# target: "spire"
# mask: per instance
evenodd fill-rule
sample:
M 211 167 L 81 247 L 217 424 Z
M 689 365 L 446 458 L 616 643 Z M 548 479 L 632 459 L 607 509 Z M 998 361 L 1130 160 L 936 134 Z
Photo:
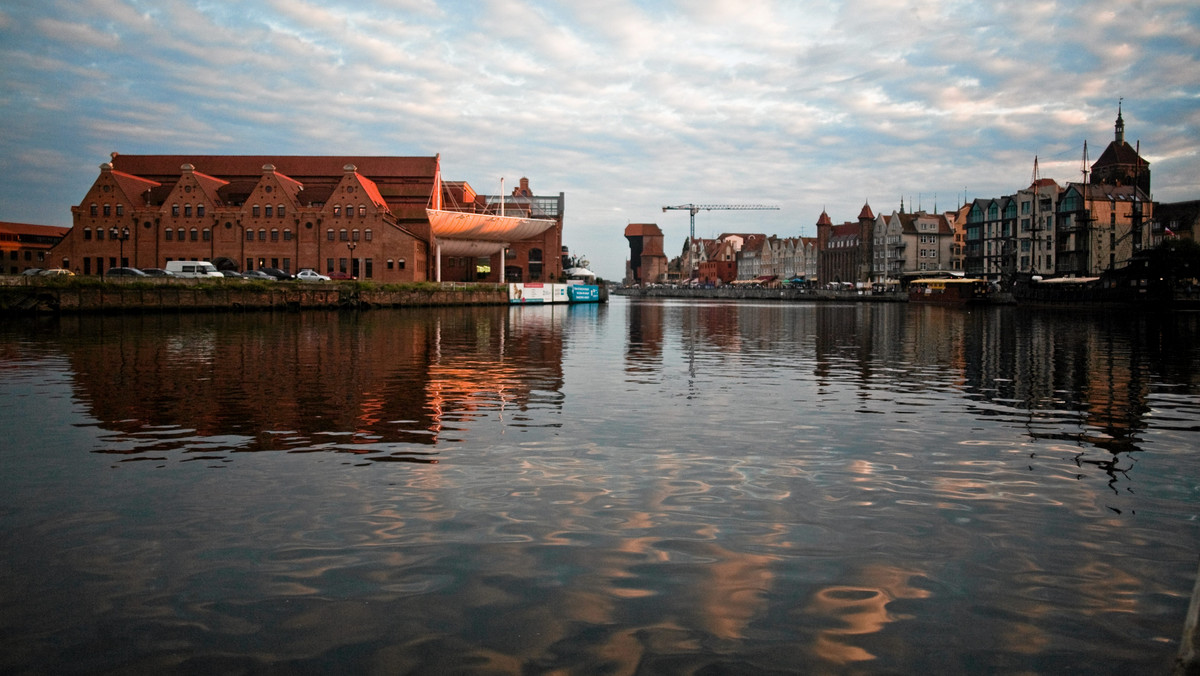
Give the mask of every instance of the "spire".
M 1119 99 L 1118 114 L 1115 124 L 1115 142 L 1119 145 L 1124 144 L 1124 124 L 1122 112 L 1122 106 L 1123 98 Z

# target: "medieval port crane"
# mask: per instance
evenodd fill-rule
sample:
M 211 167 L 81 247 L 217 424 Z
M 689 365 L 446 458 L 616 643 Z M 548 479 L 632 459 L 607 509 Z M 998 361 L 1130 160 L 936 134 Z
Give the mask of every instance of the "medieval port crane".
M 689 245 L 695 238 L 695 215 L 702 210 L 706 211 L 719 210 L 778 210 L 779 206 L 759 205 L 730 205 L 708 204 L 683 204 L 685 205 L 667 206 L 662 207 L 663 212 L 670 210 L 685 210 L 689 211 L 690 217 L 690 234 Z

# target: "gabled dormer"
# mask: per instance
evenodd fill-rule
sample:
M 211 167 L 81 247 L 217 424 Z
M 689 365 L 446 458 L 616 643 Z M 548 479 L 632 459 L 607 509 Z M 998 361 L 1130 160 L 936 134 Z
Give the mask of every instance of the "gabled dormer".
M 222 205 L 218 190 L 228 182 L 196 171 L 191 163 L 186 163 L 180 166 L 181 175 L 179 179 L 164 199 L 159 212 L 164 216 L 176 221 L 209 221 L 213 215 L 212 209 Z
M 257 183 L 245 198 L 242 204 L 242 217 L 247 224 L 260 225 L 283 225 L 288 222 L 293 222 L 297 216 L 300 205 L 298 196 L 305 186 L 298 181 L 278 172 L 273 164 L 267 164 L 262 166 L 262 175 Z
M 161 185 L 157 182 L 114 170 L 111 163 L 100 164 L 100 174 L 84 198 L 80 205 L 72 208 L 74 224 L 97 227 L 129 223 L 136 210 L 145 206 L 147 192 Z
M 346 164 L 343 169 L 343 176 L 327 199 L 323 212 L 325 218 L 337 219 L 353 223 L 357 220 L 391 215 L 390 209 L 381 194 L 376 184 L 368 178 L 358 173 L 355 164 Z

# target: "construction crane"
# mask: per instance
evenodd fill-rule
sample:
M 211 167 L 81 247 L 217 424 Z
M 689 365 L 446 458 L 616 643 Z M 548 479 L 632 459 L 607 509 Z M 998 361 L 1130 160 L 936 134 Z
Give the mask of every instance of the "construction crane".
M 695 238 L 695 215 L 702 210 L 706 211 L 719 210 L 778 210 L 780 207 L 765 205 L 729 205 L 707 204 L 686 204 L 675 206 L 666 206 L 662 207 L 663 212 L 670 210 L 685 210 L 689 211 L 690 217 L 690 234 L 689 245 Z

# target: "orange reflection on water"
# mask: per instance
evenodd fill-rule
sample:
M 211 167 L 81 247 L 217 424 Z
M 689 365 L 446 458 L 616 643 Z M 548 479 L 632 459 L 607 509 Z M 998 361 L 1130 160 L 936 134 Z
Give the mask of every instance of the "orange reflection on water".
M 875 655 L 860 647 L 848 644 L 845 637 L 876 633 L 892 622 L 908 618 L 888 612 L 887 606 L 892 600 L 930 597 L 930 592 L 910 585 L 914 578 L 923 577 L 924 573 L 888 566 L 877 565 L 867 567 L 861 574 L 864 584 L 860 586 L 835 585 L 819 590 L 808 610 L 812 614 L 831 617 L 845 625 L 820 631 L 813 652 L 823 659 L 840 665 L 874 659 Z

